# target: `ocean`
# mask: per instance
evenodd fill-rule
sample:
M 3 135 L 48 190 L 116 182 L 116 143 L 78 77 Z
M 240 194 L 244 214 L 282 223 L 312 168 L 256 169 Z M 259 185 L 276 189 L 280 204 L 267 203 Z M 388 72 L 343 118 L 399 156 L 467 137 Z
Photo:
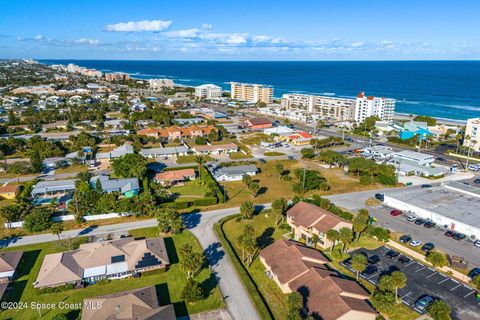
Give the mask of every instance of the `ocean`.
M 397 99 L 396 109 L 398 113 L 426 115 L 444 119 L 463 120 L 474 117 L 480 117 L 480 61 L 308 61 L 302 62 L 284 61 L 280 62 L 200 61 L 158 61 L 106 60 L 40 60 L 40 62 L 50 64 L 66 64 L 70 63 L 107 72 L 125 72 L 136 78 L 146 79 L 151 78 L 170 78 L 179 84 L 193 86 L 208 83 L 216 84 L 229 91 L 229 81 L 245 82 L 274 85 L 274 97 L 280 97 L 284 93 L 294 92 L 299 93 L 353 97 L 360 91 L 365 91 L 367 95 L 373 95 Z

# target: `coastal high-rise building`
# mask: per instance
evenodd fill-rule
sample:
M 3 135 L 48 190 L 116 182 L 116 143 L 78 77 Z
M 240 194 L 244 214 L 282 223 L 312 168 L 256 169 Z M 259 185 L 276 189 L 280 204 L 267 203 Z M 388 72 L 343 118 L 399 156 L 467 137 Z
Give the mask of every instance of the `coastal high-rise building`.
M 210 99 L 214 98 L 221 97 L 222 93 L 221 87 L 211 84 L 206 84 L 195 87 L 195 97 L 200 98 Z
M 174 83 L 173 80 L 169 79 L 150 79 L 148 80 L 149 86 L 152 90 L 161 90 L 164 88 L 172 88 L 174 87 Z
M 124 73 L 116 72 L 118 73 L 105 73 L 105 80 L 110 81 L 114 81 L 129 80 L 130 78 L 130 76 L 128 74 Z
M 320 115 L 324 118 L 327 118 L 336 121 L 344 121 L 353 120 L 353 116 L 355 108 L 355 99 L 334 97 L 299 94 L 284 94 L 281 99 L 281 106 L 285 108 L 289 108 L 302 109 L 311 113 Z
M 465 136 L 463 144 L 464 146 L 473 148 L 476 151 L 480 151 L 480 118 L 472 118 L 467 120 L 467 123 L 465 131 Z
M 355 103 L 354 120 L 357 122 L 362 122 L 368 117 L 375 116 L 379 117 L 383 121 L 387 121 L 389 122 L 393 120 L 394 113 L 395 109 L 395 100 L 381 97 L 368 96 L 367 97 L 363 91 L 356 96 Z
M 231 82 L 231 98 L 233 99 L 251 102 L 257 103 L 258 102 L 263 102 L 267 104 L 272 103 L 273 99 L 273 87 L 264 85 L 256 84 L 243 83 Z

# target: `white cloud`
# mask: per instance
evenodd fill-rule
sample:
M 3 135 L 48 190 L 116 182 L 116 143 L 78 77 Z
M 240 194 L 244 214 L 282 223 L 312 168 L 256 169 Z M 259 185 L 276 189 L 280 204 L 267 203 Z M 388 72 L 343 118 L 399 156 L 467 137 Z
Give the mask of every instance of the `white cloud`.
M 177 30 L 165 32 L 162 34 L 170 38 L 196 38 L 199 34 L 201 31 L 202 30 L 195 28 L 191 28 L 193 29 Z
M 82 38 L 80 39 L 74 40 L 73 43 L 78 44 L 93 45 L 97 45 L 101 42 L 97 39 L 94 39 Z
M 42 35 L 36 35 L 34 38 L 34 40 L 41 41 L 45 39 L 46 38 Z
M 140 21 L 133 21 L 108 25 L 104 28 L 108 31 L 117 32 L 131 32 L 154 31 L 162 31 L 166 29 L 171 25 L 172 21 L 168 20 L 144 20 Z
M 202 25 L 202 29 L 206 30 L 210 30 L 212 29 L 212 25 L 210 24 L 205 24 L 207 23 L 203 24 Z

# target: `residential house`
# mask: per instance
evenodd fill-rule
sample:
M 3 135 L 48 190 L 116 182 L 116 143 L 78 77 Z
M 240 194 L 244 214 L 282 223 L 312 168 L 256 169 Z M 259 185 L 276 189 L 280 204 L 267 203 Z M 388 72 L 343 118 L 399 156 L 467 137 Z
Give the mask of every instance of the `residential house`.
M 210 169 L 213 176 L 217 181 L 242 181 L 243 176 L 247 175 L 251 176 L 255 176 L 259 169 L 254 165 L 244 165 L 242 166 L 237 166 L 223 167 L 217 166 Z
M 4 199 L 15 199 L 15 198 L 18 194 L 20 190 L 20 186 L 18 185 L 7 185 L 3 186 L 0 186 L 0 197 Z
M 262 117 L 258 117 L 254 118 L 249 118 L 244 121 L 244 126 L 253 131 L 267 129 L 265 128 L 270 128 L 274 125 L 271 121 L 266 118 Z
M 8 287 L 10 282 L 14 279 L 16 270 L 21 260 L 24 251 L 16 251 L 0 252 L 0 300 L 3 297 Z
M 68 179 L 64 180 L 41 181 L 36 184 L 33 188 L 31 193 L 33 197 L 45 196 L 52 195 L 58 195 L 74 191 L 75 187 L 76 179 Z
M 318 236 L 318 241 L 317 245 L 324 249 L 330 247 L 334 244 L 326 238 L 327 231 L 331 229 L 338 230 L 343 227 L 352 228 L 352 223 L 345 220 L 328 211 L 313 204 L 301 201 L 287 211 L 287 222 L 292 229 L 295 239 L 298 240 L 302 239 L 307 243 L 311 243 L 314 234 Z
M 124 125 L 127 121 L 126 120 L 116 119 L 111 119 L 109 120 L 105 120 L 104 122 L 104 126 L 105 128 L 118 129 L 122 129 Z
M 56 121 L 56 122 L 45 124 L 42 127 L 44 131 L 55 129 L 59 129 L 66 130 L 68 127 L 68 121 Z
M 135 152 L 134 151 L 133 147 L 129 144 L 126 143 L 116 148 L 109 152 L 100 152 L 96 154 L 96 159 L 100 161 L 101 162 L 108 162 L 112 159 L 120 158 L 121 157 L 127 154 L 131 154 Z
M 71 159 L 69 159 L 65 157 L 52 157 L 48 158 L 45 158 L 42 162 L 43 167 L 46 168 L 50 169 L 54 169 L 60 166 L 64 165 L 68 165 L 71 163 Z
M 194 169 L 183 169 L 179 170 L 166 171 L 156 174 L 155 181 L 164 186 L 170 186 L 182 184 L 185 181 L 195 180 L 196 174 Z
M 35 288 L 54 287 L 71 283 L 75 284 L 81 282 L 94 283 L 103 279 L 118 279 L 127 277 L 147 271 L 165 268 L 170 264 L 164 239 L 160 237 L 156 238 L 135 240 L 132 236 L 126 238 L 81 244 L 77 250 L 49 254 L 45 256 L 41 266 L 36 280 L 33 284 Z
M 149 319 L 176 320 L 175 310 L 172 304 L 161 306 L 159 304 L 155 286 L 150 286 L 126 291 L 118 292 L 113 294 L 100 296 L 89 298 L 84 300 L 82 305 L 81 320 L 101 320 L 124 319 L 128 319 L 145 320 Z
M 237 152 L 239 148 L 236 144 L 232 143 L 222 144 L 218 144 L 214 145 L 207 143 L 209 144 L 203 145 L 197 145 L 191 148 L 198 155 L 206 155 L 211 154 L 215 155 L 232 153 L 233 152 Z
M 148 128 L 137 131 L 139 135 L 145 135 L 150 137 L 159 138 L 161 137 L 170 140 L 180 139 L 187 138 L 206 137 L 210 134 L 212 130 L 219 130 L 214 126 L 209 125 L 207 126 L 199 126 L 194 125 L 187 127 L 179 127 L 173 126 L 166 128 Z
M 140 191 L 140 187 L 138 178 L 130 178 L 110 179 L 110 177 L 106 175 L 98 175 L 100 176 L 95 176 L 90 179 L 90 184 L 94 189 L 99 182 L 103 192 L 106 193 L 111 193 L 115 192 L 120 194 L 128 198 L 138 195 Z
M 172 98 L 168 98 L 165 103 L 167 106 L 176 107 L 184 107 L 188 105 L 187 99 L 186 98 L 174 97 Z
M 165 147 L 161 146 L 159 148 L 155 148 L 141 149 L 140 154 L 145 157 L 148 158 L 161 158 L 166 159 L 173 156 L 180 156 L 187 155 L 189 151 L 189 147 L 185 145 L 180 145 L 182 146 Z
M 374 320 L 377 314 L 367 301 L 370 296 L 357 282 L 345 278 L 327 267 L 328 260 L 321 252 L 293 241 L 281 239 L 275 242 L 260 252 L 260 260 L 266 269 L 266 273 L 279 287 L 285 293 L 298 292 L 304 297 L 305 311 L 309 314 L 324 320 Z

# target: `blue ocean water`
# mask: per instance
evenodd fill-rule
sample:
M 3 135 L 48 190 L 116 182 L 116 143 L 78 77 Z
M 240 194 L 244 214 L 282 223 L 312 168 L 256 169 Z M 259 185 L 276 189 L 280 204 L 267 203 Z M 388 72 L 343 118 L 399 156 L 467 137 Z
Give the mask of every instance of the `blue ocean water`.
M 86 67 L 108 72 L 118 71 L 128 73 L 137 78 L 172 78 L 176 83 L 193 86 L 205 83 L 212 83 L 229 90 L 229 81 L 248 82 L 273 85 L 275 97 L 281 97 L 282 93 L 293 92 L 315 94 L 334 94 L 338 96 L 354 96 L 360 91 L 365 91 L 367 95 L 383 96 L 397 99 L 396 111 L 400 113 L 429 115 L 441 118 L 463 120 L 474 117 L 480 117 L 480 61 L 354 61 L 289 62 L 238 62 L 180 61 L 84 60 L 44 60 L 40 62 L 51 64 L 62 64 L 73 63 Z

